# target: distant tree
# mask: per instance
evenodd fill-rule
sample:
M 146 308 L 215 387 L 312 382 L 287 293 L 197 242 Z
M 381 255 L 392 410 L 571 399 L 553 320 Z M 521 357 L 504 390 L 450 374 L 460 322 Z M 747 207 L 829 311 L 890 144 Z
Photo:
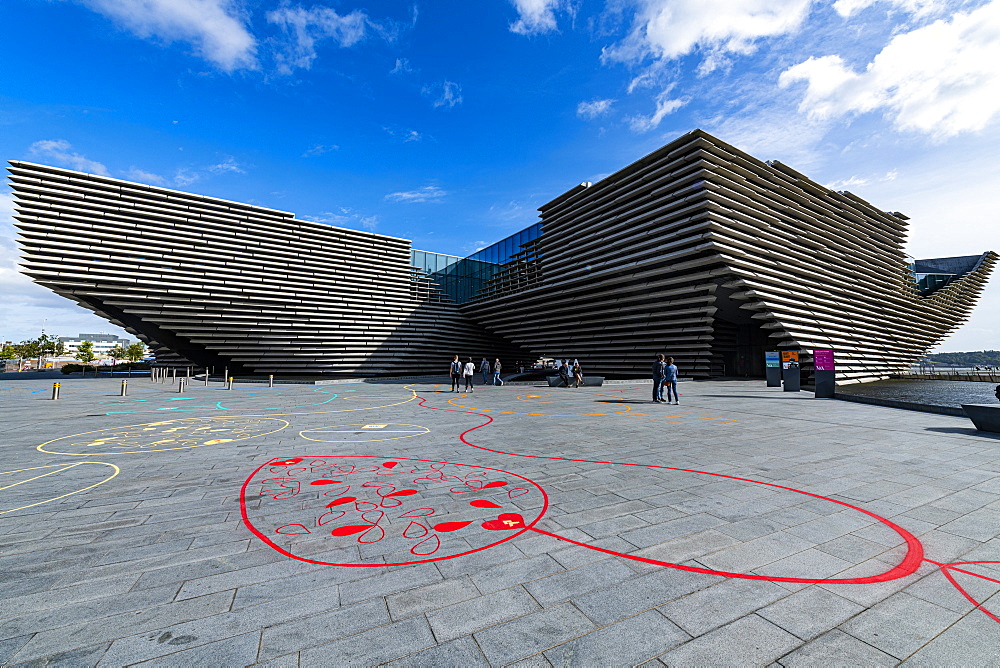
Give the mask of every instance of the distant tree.
M 116 365 L 118 360 L 127 359 L 127 349 L 119 343 L 108 351 L 108 355 L 112 358 L 112 366 Z
M 35 351 L 35 347 L 31 341 L 22 341 L 21 343 L 15 344 L 12 347 L 17 355 L 19 360 L 18 370 L 23 369 L 24 365 L 24 360 L 34 357 Z
M 5 360 L 10 360 L 17 359 L 19 356 L 13 344 L 4 344 L 0 350 L 0 359 Z
M 927 354 L 928 361 L 939 364 L 947 364 L 957 366 L 1000 366 L 1000 351 L 996 350 L 986 350 L 982 351 Z
M 23 346 L 24 358 L 37 358 L 37 367 L 41 369 L 43 357 L 56 357 L 65 353 L 65 344 L 57 338 L 43 333 L 38 338 L 24 341 L 19 345 Z
M 93 351 L 94 343 L 88 340 L 84 340 L 77 347 L 77 352 L 74 357 L 85 364 L 95 361 L 96 356 Z
M 129 362 L 137 362 L 142 360 L 145 355 L 145 346 L 141 343 L 135 343 L 128 346 L 125 350 L 125 358 L 127 358 Z

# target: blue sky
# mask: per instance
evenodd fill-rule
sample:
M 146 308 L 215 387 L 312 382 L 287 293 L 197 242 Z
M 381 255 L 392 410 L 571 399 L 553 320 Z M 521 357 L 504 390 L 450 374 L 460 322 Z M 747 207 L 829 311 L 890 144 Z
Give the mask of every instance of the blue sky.
M 918 257 L 973 254 L 1000 247 L 995 200 L 1000 184 L 1000 4 L 978 0 L 484 0 L 476 2 L 339 1 L 315 4 L 267 0 L 3 0 L 0 4 L 0 38 L 6 57 L 0 73 L 0 157 L 52 164 L 291 211 L 302 218 L 413 239 L 414 247 L 462 255 L 535 222 L 537 207 L 581 181 L 597 180 L 693 128 L 700 127 L 762 159 L 779 159 L 833 188 L 850 190 L 883 208 L 912 216 L 909 252 Z M 0 340 L 36 336 L 44 320 L 48 332 L 115 331 L 109 324 L 17 275 L 9 190 L 0 191 L 0 284 L 7 305 Z M 1000 278 L 995 278 L 971 319 L 939 350 L 1000 348 Z

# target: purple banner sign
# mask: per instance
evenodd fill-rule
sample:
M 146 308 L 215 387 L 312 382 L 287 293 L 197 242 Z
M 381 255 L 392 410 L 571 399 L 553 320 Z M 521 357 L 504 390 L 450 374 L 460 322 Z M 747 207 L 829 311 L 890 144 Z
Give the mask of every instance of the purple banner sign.
M 834 354 L 834 350 L 830 349 L 817 349 L 813 351 L 813 356 L 815 368 L 816 371 L 835 371 Z

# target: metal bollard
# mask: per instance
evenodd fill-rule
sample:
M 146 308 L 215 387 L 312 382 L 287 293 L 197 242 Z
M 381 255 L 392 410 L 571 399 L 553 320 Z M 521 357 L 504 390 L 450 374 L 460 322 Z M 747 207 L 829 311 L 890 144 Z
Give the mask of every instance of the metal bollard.
M 121 397 L 127 396 L 128 381 L 127 379 L 123 379 L 121 383 L 121 387 L 120 394 Z
M 60 392 L 60 383 L 57 382 L 53 384 L 52 395 L 51 400 L 58 400 Z
M 269 375 L 269 387 L 272 388 L 273 388 L 274 384 L 274 377 L 273 375 Z
M 209 384 L 209 376 L 210 376 L 208 367 L 205 368 L 204 377 L 204 385 L 207 387 Z
M 170 370 L 170 382 L 172 385 L 175 381 L 176 375 L 176 369 L 172 367 Z
M 178 386 L 178 393 L 184 393 L 185 390 L 186 378 L 182 377 L 179 379 Z
M 229 376 L 227 386 L 228 391 L 233 389 L 234 378 Z

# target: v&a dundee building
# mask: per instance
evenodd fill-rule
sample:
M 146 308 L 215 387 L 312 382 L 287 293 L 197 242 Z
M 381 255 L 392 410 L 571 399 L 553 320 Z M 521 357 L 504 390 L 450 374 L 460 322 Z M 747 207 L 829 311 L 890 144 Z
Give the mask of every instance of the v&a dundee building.
M 881 378 L 912 363 L 967 318 L 998 257 L 993 253 L 912 261 L 903 251 L 908 217 L 880 209 L 850 193 L 830 191 L 780 162 L 763 162 L 697 129 L 596 183 L 582 183 L 539 207 L 541 221 L 466 258 L 413 249 L 407 240 L 299 220 L 291 213 L 19 161 L 9 162 L 25 275 L 146 341 L 161 362 L 230 368 L 230 373 L 344 377 L 441 373 L 452 354 L 498 356 L 509 364 L 543 355 L 578 358 L 589 373 L 645 378 L 654 353 L 671 354 L 686 376 L 764 376 L 764 350 L 798 350 L 808 372 L 813 348 L 834 348 L 840 382 Z

